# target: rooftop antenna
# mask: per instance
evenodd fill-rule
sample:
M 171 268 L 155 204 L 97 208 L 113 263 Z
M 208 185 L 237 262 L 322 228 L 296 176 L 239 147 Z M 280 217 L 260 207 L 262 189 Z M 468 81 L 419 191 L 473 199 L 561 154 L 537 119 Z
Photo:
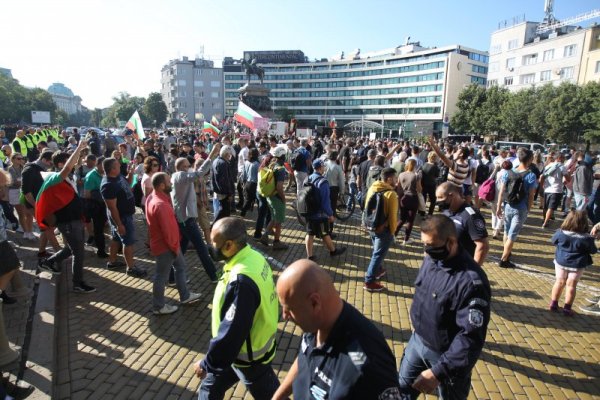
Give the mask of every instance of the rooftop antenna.
M 555 18 L 553 14 L 554 0 L 545 0 L 545 16 L 543 22 L 539 24 L 536 30 L 536 34 L 541 34 L 548 31 L 553 31 L 563 27 L 578 23 L 584 21 L 600 17 L 600 9 L 595 9 L 560 21 Z

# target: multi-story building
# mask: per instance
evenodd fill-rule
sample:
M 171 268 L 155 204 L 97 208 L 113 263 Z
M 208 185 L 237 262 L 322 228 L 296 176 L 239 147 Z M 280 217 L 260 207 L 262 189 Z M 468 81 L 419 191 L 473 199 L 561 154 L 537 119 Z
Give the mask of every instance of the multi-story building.
M 213 115 L 223 115 L 223 83 L 222 68 L 215 68 L 213 61 L 197 58 L 193 61 L 184 56 L 181 60 L 172 60 L 162 68 L 161 87 L 161 94 L 169 113 L 168 119 L 171 121 L 182 122 L 188 121 L 192 123 L 211 119 Z
M 52 97 L 58 108 L 64 111 L 69 115 L 72 115 L 82 111 L 81 98 L 73 94 L 72 90 L 61 83 L 53 83 L 47 90 Z
M 491 38 L 488 80 L 488 86 L 496 85 L 506 87 L 511 91 L 515 91 L 535 85 L 543 85 L 549 83 L 557 85 L 563 82 L 582 83 L 600 78 L 600 39 L 600 27 L 594 26 L 585 29 L 575 26 L 565 26 L 543 32 L 538 32 L 539 22 L 522 21 L 510 26 L 504 27 L 492 33 Z
M 8 78 L 12 78 L 12 73 L 10 69 L 0 67 L 0 74 L 7 76 Z
M 482 85 L 486 84 L 488 58 L 487 52 L 456 45 L 437 48 L 428 48 L 407 41 L 406 45 L 371 53 L 361 54 L 359 50 L 349 55 L 309 62 L 301 51 L 244 52 L 244 60 L 255 59 L 265 69 L 264 85 L 269 88 L 274 112 L 287 107 L 304 126 L 322 125 L 333 119 L 341 126 L 353 121 L 367 120 L 383 124 L 386 129 L 405 129 L 408 134 L 422 132 L 426 134 L 432 131 L 441 132 L 444 121 L 455 112 L 458 95 L 464 86 L 474 83 Z M 223 61 L 225 115 L 231 115 L 236 111 L 238 100 L 238 89 L 247 82 L 239 60 L 227 58 Z

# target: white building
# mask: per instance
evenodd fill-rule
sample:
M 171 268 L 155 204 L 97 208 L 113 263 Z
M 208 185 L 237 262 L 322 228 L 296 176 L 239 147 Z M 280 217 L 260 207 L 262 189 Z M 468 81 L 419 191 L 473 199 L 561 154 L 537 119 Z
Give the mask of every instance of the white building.
M 64 111 L 69 115 L 72 115 L 82 111 L 81 103 L 82 99 L 78 96 L 74 95 L 71 89 L 67 87 L 61 83 L 53 83 L 47 90 L 52 97 L 58 108 Z
M 189 60 L 187 56 L 179 60 L 172 60 L 161 69 L 161 94 L 169 112 L 168 121 L 188 121 L 192 123 L 202 120 L 210 120 L 213 115 L 223 115 L 223 82 L 222 69 L 214 67 L 213 61 L 201 59 Z

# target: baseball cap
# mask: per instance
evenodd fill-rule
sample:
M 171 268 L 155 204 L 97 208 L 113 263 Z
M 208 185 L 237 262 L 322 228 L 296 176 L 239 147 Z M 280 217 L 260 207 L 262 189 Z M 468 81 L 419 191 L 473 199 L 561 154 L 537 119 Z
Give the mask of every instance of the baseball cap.
M 318 169 L 324 166 L 324 164 L 322 160 L 320 159 L 316 159 L 312 162 L 312 166 L 314 169 Z

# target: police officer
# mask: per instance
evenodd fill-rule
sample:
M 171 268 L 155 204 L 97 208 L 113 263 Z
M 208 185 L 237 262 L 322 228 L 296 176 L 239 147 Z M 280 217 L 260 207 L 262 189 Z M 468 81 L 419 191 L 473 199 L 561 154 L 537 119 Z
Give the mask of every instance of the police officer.
M 294 400 L 313 399 L 358 399 L 362 400 L 375 399 L 400 399 L 395 358 L 382 333 L 365 317 L 351 305 L 341 299 L 328 273 L 311 260 L 303 259 L 295 262 L 286 268 L 278 280 L 277 287 L 278 296 L 283 308 L 283 318 L 293 320 L 304 332 L 298 356 L 273 399 L 285 399 L 293 393 Z
M 484 218 L 478 209 L 472 207 L 463 199 L 461 188 L 449 182 L 443 182 L 436 190 L 437 204 L 446 216 L 450 217 L 455 224 L 458 236 L 459 245 L 465 249 L 475 260 L 481 266 L 482 266 L 489 251 L 489 246 L 488 235 Z
M 13 152 L 17 152 L 23 155 L 24 157 L 29 158 L 28 155 L 28 150 L 27 141 L 25 138 L 25 131 L 23 130 L 17 130 L 16 135 L 11 145 L 12 147 Z
M 278 305 L 271 268 L 263 256 L 248 245 L 245 225 L 242 219 L 233 217 L 225 217 L 214 223 L 211 233 L 211 255 L 215 261 L 224 260 L 223 274 L 215 290 L 212 309 L 212 336 L 207 353 L 204 359 L 194 364 L 195 373 L 202 381 L 199 392 L 199 399 L 222 399 L 226 391 L 241 379 L 248 384 L 247 388 L 255 399 L 270 399 L 279 386 L 279 381 L 271 366 L 276 350 L 275 336 L 277 331 L 278 315 Z
M 400 389 L 404 398 L 415 399 L 420 393 L 432 393 L 437 389 L 440 398 L 449 399 L 466 399 L 470 390 L 471 373 L 484 345 L 490 314 L 491 289 L 485 272 L 459 244 L 455 225 L 451 219 L 443 215 L 435 215 L 423 223 L 421 229 L 421 236 L 426 254 L 415 282 L 415 292 L 410 312 L 410 316 L 414 331 L 405 349 L 400 366 Z

